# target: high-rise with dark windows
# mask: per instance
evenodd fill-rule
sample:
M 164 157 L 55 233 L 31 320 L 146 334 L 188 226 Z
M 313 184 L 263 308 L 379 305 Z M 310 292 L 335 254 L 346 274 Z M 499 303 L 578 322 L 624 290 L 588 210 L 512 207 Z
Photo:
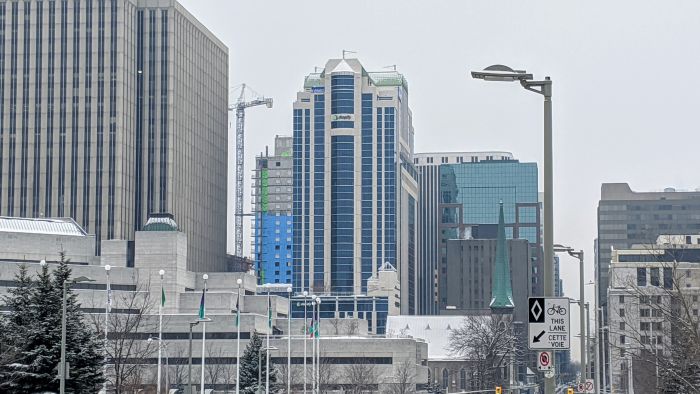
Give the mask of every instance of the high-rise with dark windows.
M 0 215 L 26 217 L 70 217 L 99 239 L 133 239 L 134 233 L 144 225 L 150 213 L 167 212 L 172 214 L 188 237 L 188 268 L 192 270 L 224 270 L 226 241 L 226 200 L 228 48 L 174 0 L 28 0 L 0 2 Z
M 417 210 L 418 192 L 417 175 L 413 163 L 413 130 L 408 102 L 408 85 L 403 75 L 395 71 L 370 72 L 356 59 L 330 59 L 320 73 L 308 74 L 293 106 L 293 259 L 294 263 L 293 282 L 295 291 L 310 290 L 317 293 L 356 294 L 366 293 L 367 281 L 385 261 L 398 268 L 401 286 L 401 313 L 415 313 L 417 301 L 417 243 L 418 233 Z

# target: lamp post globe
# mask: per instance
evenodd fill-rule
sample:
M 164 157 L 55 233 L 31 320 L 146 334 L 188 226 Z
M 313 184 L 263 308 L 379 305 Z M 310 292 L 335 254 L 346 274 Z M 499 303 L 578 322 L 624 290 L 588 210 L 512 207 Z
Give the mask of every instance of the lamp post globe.
M 203 278 L 204 280 L 208 280 L 208 276 L 209 278 L 208 274 L 203 274 Z
M 47 263 L 46 264 L 46 260 L 42 259 L 40 262 L 40 266 L 43 267 L 45 267 Z
M 239 279 L 237 279 L 236 283 L 238 284 L 236 285 L 241 285 L 243 281 L 242 280 L 240 277 Z

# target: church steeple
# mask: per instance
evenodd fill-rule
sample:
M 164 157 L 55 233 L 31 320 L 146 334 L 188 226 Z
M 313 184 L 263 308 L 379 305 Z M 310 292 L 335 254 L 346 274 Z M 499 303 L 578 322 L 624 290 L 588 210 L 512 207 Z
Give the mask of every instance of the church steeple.
M 490 303 L 490 307 L 493 313 L 505 314 L 512 313 L 514 306 L 510 270 L 510 261 L 508 248 L 505 233 L 503 202 L 500 202 L 499 211 L 499 220 L 497 232 L 496 255 L 492 272 L 492 298 Z

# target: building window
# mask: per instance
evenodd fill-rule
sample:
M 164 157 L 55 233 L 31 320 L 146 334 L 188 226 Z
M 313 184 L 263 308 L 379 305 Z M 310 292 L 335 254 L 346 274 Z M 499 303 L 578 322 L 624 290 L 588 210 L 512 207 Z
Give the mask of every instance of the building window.
M 650 315 L 650 309 L 644 308 L 642 309 L 640 309 L 640 317 L 649 317 Z
M 623 304 L 624 302 L 624 297 L 625 296 L 621 295 L 619 297 L 619 303 Z
M 466 382 L 466 371 L 465 369 L 461 369 L 460 372 L 460 390 L 466 390 L 467 387 Z
M 447 369 L 445 367 L 442 372 L 442 385 L 443 389 L 446 389 L 448 387 L 449 379 L 449 373 Z
M 646 272 L 646 268 L 637 268 L 637 286 L 646 286 L 647 280 Z
M 625 310 L 624 308 L 620 308 L 619 311 L 619 316 L 621 317 L 625 317 Z
M 658 286 L 660 285 L 659 268 L 651 268 L 650 270 L 651 284 L 653 286 Z
M 624 344 L 626 343 L 626 339 L 625 335 L 620 335 L 620 344 Z
M 648 322 L 640 322 L 640 330 L 643 331 L 649 331 L 650 329 L 650 323 Z
M 673 269 L 671 268 L 663 268 L 663 283 L 664 289 L 672 289 L 673 287 Z
M 619 325 L 619 329 L 622 331 L 626 330 L 625 329 L 625 322 L 620 322 Z

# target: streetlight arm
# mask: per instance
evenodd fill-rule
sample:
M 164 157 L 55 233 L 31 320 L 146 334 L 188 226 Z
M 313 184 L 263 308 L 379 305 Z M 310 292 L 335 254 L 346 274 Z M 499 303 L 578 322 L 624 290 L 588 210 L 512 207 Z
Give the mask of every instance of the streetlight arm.
M 552 81 L 546 76 L 544 81 L 535 81 L 524 79 L 520 79 L 520 83 L 525 89 L 542 95 L 546 97 L 551 97 L 552 93 L 552 87 L 551 89 Z

